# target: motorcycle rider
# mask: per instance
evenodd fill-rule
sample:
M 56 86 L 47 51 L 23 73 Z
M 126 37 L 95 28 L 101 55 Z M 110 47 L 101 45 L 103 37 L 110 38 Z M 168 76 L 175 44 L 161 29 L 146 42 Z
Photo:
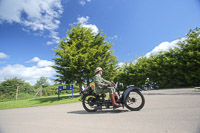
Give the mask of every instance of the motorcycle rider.
M 96 73 L 95 78 L 94 76 L 95 90 L 97 94 L 103 94 L 109 92 L 110 98 L 112 102 L 113 106 L 113 107 L 118 108 L 116 107 L 121 107 L 121 105 L 117 103 L 116 104 L 115 97 L 115 89 L 116 88 L 112 87 L 112 83 L 106 80 L 101 77 L 102 75 L 102 73 L 103 71 L 101 67 L 97 67 L 95 71 Z
M 150 82 L 149 78 L 147 78 L 145 82 L 145 83 L 147 86 Z
M 145 82 L 145 85 L 147 85 L 147 87 L 151 87 L 150 83 L 151 83 L 149 78 L 147 78 Z

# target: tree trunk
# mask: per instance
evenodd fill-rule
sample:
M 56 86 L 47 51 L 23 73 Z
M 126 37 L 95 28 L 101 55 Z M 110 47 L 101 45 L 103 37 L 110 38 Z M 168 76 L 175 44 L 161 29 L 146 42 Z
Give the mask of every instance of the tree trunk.
M 88 76 L 87 78 L 87 86 L 89 86 L 90 85 L 89 78 Z
M 79 79 L 79 86 L 80 92 L 82 89 L 82 81 L 83 80 Z

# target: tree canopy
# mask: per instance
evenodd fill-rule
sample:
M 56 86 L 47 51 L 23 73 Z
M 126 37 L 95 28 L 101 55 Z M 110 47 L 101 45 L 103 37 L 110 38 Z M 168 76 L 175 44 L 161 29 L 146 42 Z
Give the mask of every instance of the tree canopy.
M 38 79 L 35 85 L 35 88 L 39 88 L 40 86 L 45 87 L 49 86 L 48 78 L 46 77 L 40 77 L 39 81 Z
M 148 58 L 145 56 L 138 58 L 136 62 L 125 63 L 123 67 L 120 70 L 116 79 L 117 80 L 119 80 L 127 85 L 132 84 L 134 84 L 141 87 L 142 84 L 144 84 L 146 78 L 148 77 L 153 81 L 159 83 L 160 87 L 164 88 L 185 87 L 199 86 L 200 84 L 200 28 L 195 28 L 197 29 L 191 30 L 189 31 L 185 40 L 178 43 L 176 48 L 171 49 L 168 51 L 160 52 L 160 53 L 156 55 L 152 55 Z
M 76 26 L 71 25 L 71 30 L 67 30 L 67 36 L 60 42 L 59 46 L 54 48 L 55 54 L 56 56 L 52 59 L 55 61 L 55 65 L 53 67 L 56 71 L 58 73 L 56 81 L 67 84 L 75 82 L 78 83 L 80 88 L 82 87 L 82 82 L 86 81 L 88 85 L 91 80 L 91 79 L 95 74 L 95 68 L 99 66 L 103 68 L 104 70 L 104 75 L 108 80 L 110 79 L 114 79 L 116 72 L 117 57 L 116 57 L 112 55 L 113 51 L 111 48 L 113 44 L 105 41 L 106 37 L 102 32 L 96 33 L 93 32 L 91 28 L 82 27 L 80 23 Z

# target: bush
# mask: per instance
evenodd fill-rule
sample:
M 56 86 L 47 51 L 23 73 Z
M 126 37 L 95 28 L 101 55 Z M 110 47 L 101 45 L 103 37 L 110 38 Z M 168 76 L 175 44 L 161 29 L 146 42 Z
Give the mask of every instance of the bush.
M 0 85 L 0 96 L 1 100 L 0 101 L 2 101 L 15 100 L 16 98 L 16 92 L 17 86 L 19 90 L 18 89 L 18 94 L 22 96 L 23 97 L 27 97 L 22 95 L 22 94 L 31 95 L 34 93 L 34 89 L 30 84 L 23 81 L 23 80 L 16 78 L 12 78 L 14 79 L 7 79 L 7 80 L 2 82 Z

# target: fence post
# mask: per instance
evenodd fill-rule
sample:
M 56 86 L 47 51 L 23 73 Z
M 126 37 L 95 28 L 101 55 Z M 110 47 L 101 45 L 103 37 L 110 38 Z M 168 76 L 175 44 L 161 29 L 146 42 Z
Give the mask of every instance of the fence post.
M 18 92 L 19 86 L 17 86 L 16 91 L 16 102 L 18 98 Z
M 60 92 L 58 87 L 58 101 L 59 99 L 59 92 Z
M 42 96 L 42 84 L 37 90 L 35 97 L 34 95 L 34 100 L 35 98 L 40 91 L 40 99 Z
M 73 95 L 74 92 L 73 91 L 74 89 L 72 84 L 72 99 L 74 99 L 74 93 Z
M 42 85 L 40 85 L 40 99 L 42 96 Z

